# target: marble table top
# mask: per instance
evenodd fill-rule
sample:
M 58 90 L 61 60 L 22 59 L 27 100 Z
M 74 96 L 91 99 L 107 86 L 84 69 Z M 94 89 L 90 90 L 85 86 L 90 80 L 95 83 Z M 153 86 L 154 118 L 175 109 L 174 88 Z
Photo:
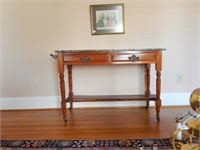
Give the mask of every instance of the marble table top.
M 161 48 L 139 48 L 137 49 L 90 49 L 76 50 L 55 50 L 56 53 L 65 53 L 74 52 L 72 53 L 76 52 L 74 53 L 79 52 L 116 52 L 131 51 L 163 51 L 167 49 Z

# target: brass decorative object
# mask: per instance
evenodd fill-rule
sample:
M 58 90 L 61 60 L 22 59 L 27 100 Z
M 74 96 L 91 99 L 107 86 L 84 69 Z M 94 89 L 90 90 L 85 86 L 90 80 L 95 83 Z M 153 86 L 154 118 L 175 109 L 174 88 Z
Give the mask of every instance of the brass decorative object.
M 184 129 L 179 126 L 175 132 L 171 134 L 173 150 L 174 149 L 176 150 L 177 148 L 183 150 L 200 150 L 200 117 L 197 115 L 200 114 L 200 88 L 197 88 L 191 93 L 190 98 L 190 105 L 191 107 L 197 114 L 196 116 L 191 115 L 191 113 L 188 117 L 186 114 L 188 120 L 186 120 L 186 124 L 187 128 L 184 128 Z M 176 123 L 180 125 L 181 121 L 182 123 L 183 116 L 179 117 L 176 121 L 178 122 Z M 198 143 L 193 143 L 193 138 L 197 139 Z M 184 141 L 185 139 L 189 139 L 188 143 L 185 144 Z M 189 131 L 188 132 L 188 134 L 181 132 L 185 130 Z M 190 117 L 192 116 L 192 118 Z
M 192 93 L 190 97 L 190 105 L 194 111 L 198 113 L 199 115 L 200 113 L 200 88 L 196 88 L 198 89 L 195 89 Z

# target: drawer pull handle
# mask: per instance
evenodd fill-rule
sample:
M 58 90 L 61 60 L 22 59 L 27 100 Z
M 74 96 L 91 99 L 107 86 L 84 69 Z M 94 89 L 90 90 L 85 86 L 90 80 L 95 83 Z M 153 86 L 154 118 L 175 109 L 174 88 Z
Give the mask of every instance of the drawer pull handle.
M 129 60 L 135 62 L 133 61 L 138 61 L 139 59 L 140 58 L 135 55 L 131 55 L 133 56 L 128 57 Z
M 85 63 L 90 61 L 90 58 L 86 56 L 84 56 L 81 58 L 80 59 L 81 62 L 85 62 Z

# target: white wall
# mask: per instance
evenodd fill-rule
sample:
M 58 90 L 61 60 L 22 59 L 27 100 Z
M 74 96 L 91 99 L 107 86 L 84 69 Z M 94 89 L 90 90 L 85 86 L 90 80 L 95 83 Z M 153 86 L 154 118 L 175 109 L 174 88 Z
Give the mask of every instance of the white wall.
M 86 49 L 109 48 L 165 48 L 168 50 L 163 52 L 162 91 L 163 105 L 188 105 L 189 94 L 196 88 L 200 86 L 200 73 L 199 69 L 200 63 L 200 44 L 199 40 L 200 34 L 200 0 L 139 0 L 77 0 L 2 0 L 2 20 L 2 30 L 1 34 L 2 38 L 1 59 L 0 97 L 1 109 L 59 107 L 59 85 L 56 62 L 48 55 L 58 49 Z M 142 93 L 144 89 L 143 81 L 144 75 L 142 68 L 135 66 L 75 66 L 73 71 L 74 79 L 74 94 L 119 94 Z M 104 35 L 92 36 L 91 33 L 89 7 L 92 4 L 104 4 L 107 3 L 124 3 L 125 7 L 125 34 L 113 35 Z M 155 79 L 154 66 L 152 66 L 151 90 L 155 93 Z M 116 104 L 108 103 L 109 106 Z
M 198 5 L 198 51 L 197 49 L 198 53 L 198 75 L 200 75 L 200 3 L 199 1 L 197 7 Z M 198 83 L 200 83 L 200 78 L 198 78 Z

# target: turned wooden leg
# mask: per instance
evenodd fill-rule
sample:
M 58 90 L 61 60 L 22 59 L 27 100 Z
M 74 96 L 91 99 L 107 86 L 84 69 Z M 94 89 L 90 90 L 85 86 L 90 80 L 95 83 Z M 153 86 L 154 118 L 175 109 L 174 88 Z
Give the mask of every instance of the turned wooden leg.
M 160 111 L 161 105 L 161 101 L 162 100 L 158 99 L 156 101 L 156 116 L 158 121 L 160 121 Z
M 66 110 L 66 106 L 65 95 L 65 88 L 64 75 L 62 72 L 60 75 L 60 82 L 61 96 L 62 100 L 61 101 L 61 105 L 63 116 L 64 121 L 67 122 L 67 117 L 66 112 L 67 114 Z
M 63 118 L 66 123 L 67 121 L 67 117 L 66 104 L 65 89 L 64 73 L 63 57 L 62 53 L 58 53 L 57 60 L 58 58 L 58 70 L 60 79 L 60 83 L 61 99 L 61 107 L 63 115 Z
M 160 97 L 161 89 L 160 91 L 161 87 L 161 72 L 159 71 L 157 71 L 156 76 L 157 76 L 156 83 L 156 97 L 157 95 L 156 100 L 156 116 L 158 121 L 160 121 L 160 115 L 161 101 Z
M 145 67 L 145 75 L 146 89 L 145 93 L 148 98 L 150 97 L 150 69 L 151 65 L 150 64 L 146 64 Z M 149 107 L 149 98 L 146 104 L 146 108 L 148 109 Z
M 69 88 L 68 99 L 70 102 L 70 109 L 74 108 L 73 107 L 73 91 L 72 78 L 72 65 L 68 65 L 67 67 L 68 71 L 68 84 Z

